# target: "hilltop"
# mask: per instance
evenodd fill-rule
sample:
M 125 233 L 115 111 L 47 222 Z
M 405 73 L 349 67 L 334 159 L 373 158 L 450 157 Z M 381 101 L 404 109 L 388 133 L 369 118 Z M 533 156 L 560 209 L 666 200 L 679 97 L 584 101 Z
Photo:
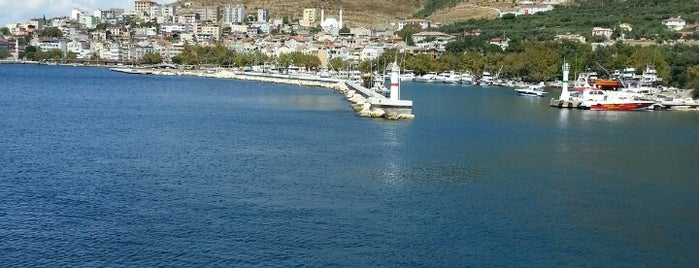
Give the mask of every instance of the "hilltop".
M 249 14 L 260 8 L 268 9 L 272 17 L 281 17 L 298 18 L 302 17 L 304 8 L 315 8 L 319 11 L 324 6 L 326 16 L 338 17 L 338 8 L 342 7 L 345 22 L 351 27 L 362 26 L 383 27 L 398 20 L 416 17 L 424 17 L 438 23 L 448 23 L 458 21 L 463 21 L 473 18 L 492 18 L 497 17 L 497 12 L 494 8 L 511 7 L 511 1 L 508 5 L 498 1 L 470 0 L 354 0 L 350 1 L 334 0 L 290 0 L 280 1 L 258 0 L 187 0 L 178 2 L 178 4 L 189 3 L 194 7 L 217 5 L 221 6 L 243 4 L 246 8 Z

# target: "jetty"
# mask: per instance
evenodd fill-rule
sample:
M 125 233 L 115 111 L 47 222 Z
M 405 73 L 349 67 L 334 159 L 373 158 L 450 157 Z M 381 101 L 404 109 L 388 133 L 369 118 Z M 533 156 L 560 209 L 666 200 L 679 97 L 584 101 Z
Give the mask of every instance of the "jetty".
M 398 65 L 394 63 L 392 68 L 390 93 L 389 98 L 350 80 L 333 78 L 326 78 L 315 75 L 281 74 L 276 74 L 253 72 L 247 72 L 231 69 L 188 70 L 184 69 L 162 68 L 120 67 L 110 68 L 112 71 L 136 75 L 193 76 L 224 79 L 231 79 L 262 82 L 314 87 L 330 88 L 344 95 L 352 108 L 357 114 L 364 117 L 383 118 L 391 120 L 414 119 L 416 115 L 412 114 L 412 100 L 400 100 L 400 77 Z

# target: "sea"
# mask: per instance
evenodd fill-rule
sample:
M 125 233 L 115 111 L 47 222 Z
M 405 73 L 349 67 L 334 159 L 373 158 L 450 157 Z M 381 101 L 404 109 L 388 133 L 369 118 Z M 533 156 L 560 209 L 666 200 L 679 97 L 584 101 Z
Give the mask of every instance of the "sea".
M 413 100 L 415 120 L 394 121 L 361 117 L 354 113 L 343 96 L 329 89 L 209 78 L 131 75 L 113 72 L 106 68 L 0 64 L 0 266 L 10 267 L 699 267 L 699 112 L 617 112 L 571 110 L 548 107 L 548 98 L 516 96 L 511 88 L 411 83 L 402 82 L 402 98 Z

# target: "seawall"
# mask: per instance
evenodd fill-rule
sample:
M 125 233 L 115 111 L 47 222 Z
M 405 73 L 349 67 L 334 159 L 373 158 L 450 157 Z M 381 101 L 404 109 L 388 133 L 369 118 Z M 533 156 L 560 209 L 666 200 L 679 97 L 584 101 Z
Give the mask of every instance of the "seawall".
M 388 105 L 378 105 L 375 103 L 384 103 L 389 100 L 384 96 L 360 85 L 346 80 L 319 77 L 307 75 L 293 75 L 273 74 L 242 72 L 222 69 L 216 70 L 192 70 L 125 68 L 112 68 L 113 71 L 135 74 L 166 75 L 182 75 L 223 79 L 232 79 L 303 86 L 329 88 L 345 96 L 353 110 L 359 115 L 364 117 L 383 118 L 392 120 L 409 119 L 416 118 L 412 113 L 412 107 L 396 107 Z

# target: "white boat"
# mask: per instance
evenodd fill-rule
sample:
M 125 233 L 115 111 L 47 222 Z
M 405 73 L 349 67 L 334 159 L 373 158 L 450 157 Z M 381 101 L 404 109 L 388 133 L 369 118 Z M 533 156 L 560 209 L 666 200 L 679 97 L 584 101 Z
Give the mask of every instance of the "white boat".
M 414 73 L 410 70 L 408 70 L 406 69 L 401 75 L 400 73 L 400 78 L 399 76 L 400 81 L 413 81 L 416 77 Z M 390 76 L 387 76 L 387 79 L 390 79 Z
M 444 72 L 439 75 L 441 77 L 441 81 L 444 83 L 449 84 L 456 84 L 460 83 L 461 78 L 460 74 L 453 71 L 449 71 L 451 72 Z
M 437 74 L 433 72 L 429 72 L 425 74 L 424 75 L 415 77 L 414 81 L 417 82 L 422 82 L 429 83 L 436 82 L 437 80 Z
M 580 103 L 580 107 L 584 109 L 603 111 L 627 111 L 648 110 L 656 103 L 654 101 L 640 100 L 636 99 L 632 94 L 624 94 L 623 92 L 619 92 L 596 89 L 584 89 L 580 97 L 583 101 Z
M 390 90 L 389 89 L 385 87 L 385 80 L 377 76 L 375 76 L 375 78 L 373 81 L 371 89 L 372 90 L 376 92 L 385 96 L 387 96 L 390 92 Z
M 464 85 L 473 85 L 474 83 L 474 77 L 469 73 L 465 73 L 461 75 L 460 79 L 460 83 Z
M 484 86 L 488 86 L 493 84 L 493 78 L 491 74 L 487 71 L 484 71 L 479 82 L 479 85 Z
M 534 85 L 527 85 L 526 87 L 514 88 L 514 91 L 519 95 L 526 96 L 530 96 L 545 97 L 547 93 L 544 89 L 545 85 L 542 81 L 538 84 Z

